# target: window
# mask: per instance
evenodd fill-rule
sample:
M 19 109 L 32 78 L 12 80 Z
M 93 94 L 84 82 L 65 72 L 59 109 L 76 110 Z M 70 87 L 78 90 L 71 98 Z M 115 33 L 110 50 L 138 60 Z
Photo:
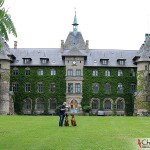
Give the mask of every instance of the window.
M 44 110 L 44 101 L 42 99 L 38 99 L 36 103 L 36 106 L 37 110 Z
M 98 100 L 93 100 L 92 103 L 92 109 L 98 109 Z
M 119 65 L 125 65 L 125 60 L 120 60 L 118 61 Z
M 92 87 L 93 93 L 98 93 L 99 89 L 99 83 L 93 83 Z
M 18 92 L 18 83 L 12 83 L 12 91 L 14 92 Z
M 100 59 L 100 61 L 102 64 L 103 65 L 108 65 L 108 59 Z
M 50 86 L 50 92 L 53 93 L 55 92 L 55 83 L 51 83 Z
M 25 71 L 25 75 L 30 75 L 30 68 L 26 68 Z
M 133 69 L 131 69 L 130 72 L 130 76 L 131 76 L 135 77 L 135 73 Z
M 26 83 L 25 86 L 25 92 L 30 92 L 31 90 L 31 84 L 30 83 Z
M 43 75 L 43 69 L 38 69 L 37 74 L 39 75 Z
M 23 58 L 24 64 L 30 64 L 31 60 L 31 58 Z
M 123 76 L 123 74 L 122 70 L 118 70 L 118 76 Z
M 123 87 L 122 83 L 118 83 L 117 92 L 119 93 L 123 93 Z
M 55 69 L 51 69 L 50 72 L 50 73 L 52 76 L 56 75 L 56 70 Z
M 107 60 L 103 60 L 102 63 L 103 65 L 107 65 L 108 63 L 108 61 Z
M 80 83 L 76 83 L 75 86 L 75 93 L 81 93 L 81 87 Z
M 108 83 L 106 83 L 105 86 L 105 93 L 110 93 L 111 91 L 111 85 Z
M 73 83 L 68 83 L 68 93 L 73 93 Z
M 94 69 L 96 70 L 93 70 L 92 76 L 98 76 L 98 70 Z
M 30 99 L 26 99 L 25 101 L 24 99 L 23 108 L 23 109 L 27 110 L 31 110 L 31 100 Z
M 80 69 L 76 69 L 76 76 L 81 76 L 81 70 Z
M 146 64 L 145 66 L 145 70 L 147 71 L 148 70 L 148 66 Z
M 48 58 L 40 58 L 42 64 L 47 64 L 48 62 Z
M 109 100 L 105 100 L 104 105 L 104 109 L 109 110 L 111 109 L 111 101 Z
M 105 72 L 105 76 L 110 76 L 110 70 L 106 70 Z
M 50 109 L 56 109 L 56 103 L 57 105 L 56 100 L 57 99 L 51 99 L 50 102 Z
M 40 81 L 37 85 L 38 90 L 37 88 L 37 90 L 39 93 L 43 92 L 43 83 L 41 82 Z
M 134 93 L 136 90 L 136 84 L 132 83 L 130 86 L 130 93 L 134 94 Z
M 123 110 L 124 108 L 124 104 L 122 100 L 118 100 L 117 103 L 116 108 L 117 106 L 117 110 Z
M 16 76 L 17 74 L 18 76 L 19 72 L 18 68 L 14 68 L 12 71 L 12 75 Z
M 73 76 L 73 70 L 72 69 L 68 69 L 67 72 L 67 76 Z

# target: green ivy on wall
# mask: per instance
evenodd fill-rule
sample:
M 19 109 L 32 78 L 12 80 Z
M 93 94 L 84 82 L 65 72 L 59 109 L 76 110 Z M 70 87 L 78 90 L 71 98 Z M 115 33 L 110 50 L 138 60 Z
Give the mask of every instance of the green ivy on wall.
M 143 69 L 142 71 L 138 71 L 137 74 L 138 85 L 137 86 L 137 96 L 135 98 L 135 107 L 137 110 L 142 109 L 144 109 L 150 111 L 150 107 L 149 102 L 146 102 L 145 100 L 146 94 L 145 90 L 146 84 L 145 80 L 146 82 L 146 77 L 144 76 L 145 72 Z
M 47 67 L 43 66 L 35 67 L 29 67 L 30 69 L 30 75 L 25 75 L 25 68 L 27 67 L 20 66 L 22 67 L 17 67 L 19 70 L 19 75 L 15 76 L 12 75 L 12 71 L 13 67 L 11 67 L 11 83 L 13 82 L 17 82 L 19 86 L 18 91 L 19 92 L 15 92 L 15 103 L 14 101 L 15 107 L 15 112 L 19 114 L 23 113 L 22 112 L 23 102 L 23 100 L 27 98 L 31 98 L 32 100 L 32 112 L 34 112 L 35 104 L 35 99 L 39 97 L 44 99 L 45 103 L 45 114 L 47 114 L 48 110 L 48 99 L 52 98 L 56 98 L 57 100 L 57 105 L 58 105 L 62 104 L 65 99 L 66 86 L 65 77 L 65 67 Z M 43 91 L 42 93 L 38 93 L 37 90 L 37 84 L 38 82 L 42 82 L 43 84 Z M 29 92 L 25 92 L 25 83 L 27 83 L 27 82 L 31 84 L 31 91 Z M 53 93 L 50 92 L 50 83 L 55 83 L 55 92 Z M 44 74 L 42 75 L 37 75 L 37 70 L 39 69 L 43 69 Z M 56 71 L 56 75 L 50 75 L 50 70 L 54 68 Z
M 12 71 L 13 67 L 11 69 L 11 83 L 17 81 L 18 85 L 19 83 L 19 88 L 18 92 L 15 92 L 15 112 L 20 113 L 21 115 L 22 112 L 23 100 L 29 97 L 33 100 L 32 103 L 32 112 L 34 112 L 35 100 L 39 97 L 43 98 L 45 102 L 45 112 L 47 115 L 48 109 L 48 99 L 52 98 L 56 98 L 58 103 L 58 105 L 62 104 L 66 97 L 65 92 L 66 92 L 65 67 L 42 67 L 43 66 L 35 67 L 30 67 L 31 73 L 29 76 L 25 75 L 25 67 L 21 66 L 23 67 L 18 67 L 19 71 L 19 75 L 15 76 L 12 75 Z M 133 108 L 134 103 L 133 94 L 130 93 L 130 87 L 131 83 L 137 83 L 136 78 L 137 77 L 130 76 L 130 72 L 131 68 L 104 68 L 97 67 L 98 72 L 98 76 L 92 76 L 93 67 L 84 67 L 83 72 L 83 78 L 84 78 L 82 87 L 83 89 L 83 98 L 81 104 L 82 106 L 91 104 L 90 103 L 91 98 L 99 98 L 100 100 L 100 109 L 103 109 L 103 100 L 106 98 L 110 98 L 114 101 L 113 106 L 113 112 L 114 116 L 116 114 L 115 105 L 115 100 L 119 97 L 124 98 L 125 100 L 125 109 L 126 115 L 132 115 L 133 113 Z M 93 93 L 92 90 L 92 83 L 96 83 L 94 82 L 99 83 L 99 92 L 97 93 Z M 42 93 L 38 93 L 37 90 L 37 85 L 38 81 L 43 83 L 43 88 L 44 88 Z M 105 83 L 110 83 L 111 87 L 111 93 L 105 93 L 104 88 Z M 50 93 L 49 88 L 50 90 L 50 83 L 53 83 L 51 82 L 55 83 L 56 87 L 55 93 Z M 123 87 L 123 93 L 117 93 L 117 89 L 118 83 L 122 83 Z M 25 92 L 25 83 L 28 83 L 27 82 L 31 83 L 31 91 L 29 92 Z M 41 77 L 37 75 L 37 70 L 39 69 L 43 69 L 44 73 Z M 56 75 L 52 76 L 50 74 L 50 69 L 54 69 L 53 68 L 56 70 Z M 106 70 L 109 69 L 111 75 L 108 77 L 105 76 L 105 70 Z M 120 69 L 123 71 L 123 76 L 119 77 L 118 76 L 118 70 Z M 136 70 L 134 67 L 134 71 L 136 72 Z
M 96 67 L 95 68 L 85 67 L 83 72 L 84 72 L 83 91 L 83 96 L 82 105 L 90 104 L 90 100 L 93 98 L 99 98 L 100 100 L 100 109 L 103 109 L 103 100 L 106 98 L 111 98 L 114 102 L 113 106 L 114 105 L 115 105 L 115 100 L 119 97 L 124 98 L 125 102 L 125 111 L 126 115 L 131 115 L 133 114 L 134 102 L 133 94 L 130 92 L 131 84 L 132 83 L 137 83 L 136 76 L 130 76 L 130 72 L 131 68 L 108 68 Z M 92 88 L 92 83 L 99 83 L 99 92 L 97 93 L 93 93 Z M 104 89 L 104 85 L 108 82 L 111 86 L 111 92 L 109 93 L 105 93 Z M 117 93 L 117 89 L 118 83 L 122 83 L 123 87 L 123 93 Z M 97 69 L 98 71 L 98 76 L 92 76 L 92 73 L 94 69 Z M 118 77 L 118 71 L 119 69 L 123 71 L 123 76 Z M 105 71 L 109 69 L 110 71 L 110 76 L 105 76 Z M 116 113 L 114 107 L 113 107 L 113 111 L 114 115 Z M 134 72 L 136 72 L 136 69 L 134 68 L 131 69 L 134 69 Z

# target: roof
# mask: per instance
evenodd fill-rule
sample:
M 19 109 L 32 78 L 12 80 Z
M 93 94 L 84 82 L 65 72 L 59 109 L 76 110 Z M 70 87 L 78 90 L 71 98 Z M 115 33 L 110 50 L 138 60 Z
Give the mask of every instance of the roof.
M 0 60 L 9 60 L 11 59 L 7 56 L 10 55 L 9 48 L 7 44 L 4 40 L 5 39 L 0 38 L 2 39 L 0 39 L 3 45 L 3 46 L 0 50 Z
M 135 55 L 134 59 L 133 59 L 135 64 L 138 62 L 150 62 L 150 37 L 147 37 L 144 43 L 144 45 L 143 43 L 140 49 L 137 54 L 138 55 Z
M 127 50 L 107 49 L 100 49 L 80 50 L 75 49 L 77 48 L 70 50 L 64 50 L 63 54 L 60 50 L 60 48 L 19 48 L 15 49 L 11 48 L 10 51 L 16 58 L 16 60 L 10 65 L 13 66 L 43 66 L 43 64 L 41 64 L 40 58 L 43 58 L 43 56 L 47 56 L 45 57 L 49 59 L 48 65 L 47 63 L 46 66 L 65 66 L 64 60 L 61 58 L 67 56 L 74 56 L 87 57 L 86 61 L 85 62 L 85 66 L 90 67 L 90 66 L 93 67 L 97 66 L 97 67 L 101 66 L 102 68 L 104 65 L 99 61 L 102 59 L 107 59 L 108 61 L 108 65 L 106 65 L 104 66 L 110 67 L 135 67 L 137 66 L 133 64 L 133 58 L 137 55 L 138 51 L 139 50 Z M 24 59 L 26 55 L 28 50 L 28 56 L 30 56 L 32 60 L 31 63 L 32 64 L 23 64 L 23 57 Z M 121 66 L 118 64 L 117 60 L 123 58 L 121 59 L 125 60 L 125 65 Z
M 75 47 L 74 47 L 70 50 L 65 50 L 63 54 L 61 55 L 64 56 L 87 56 L 86 51 L 84 50 L 79 50 Z
M 135 67 L 137 66 L 133 64 L 133 60 L 132 60 L 135 55 L 137 54 L 138 50 L 126 50 L 110 49 L 90 49 L 88 53 L 87 54 L 87 59 L 85 65 L 86 66 L 100 66 L 117 67 Z M 120 66 L 117 61 L 118 60 L 120 59 L 121 57 L 124 61 L 125 59 L 125 65 Z M 100 62 L 101 58 L 102 59 L 108 60 L 108 65 L 104 65 L 101 63 Z
M 86 49 L 86 46 L 84 45 L 86 45 L 82 35 L 81 32 L 77 32 L 77 34 L 75 34 L 72 32 L 70 32 L 64 44 L 64 49 L 70 50 L 74 48 L 75 47 L 78 49 L 83 50 L 81 49 Z
M 44 64 L 41 64 L 41 62 L 40 58 L 43 58 L 46 54 L 46 58 L 50 60 L 49 61 L 46 65 L 47 66 L 64 66 L 64 62 L 62 60 L 61 51 L 60 53 L 60 48 L 19 48 L 15 49 L 11 48 L 10 50 L 13 54 L 14 55 L 16 56 L 16 60 L 10 65 L 13 66 L 39 66 Z M 27 51 L 28 53 L 28 58 L 30 57 L 32 60 L 30 64 L 24 64 L 23 62 L 23 58 L 27 58 Z

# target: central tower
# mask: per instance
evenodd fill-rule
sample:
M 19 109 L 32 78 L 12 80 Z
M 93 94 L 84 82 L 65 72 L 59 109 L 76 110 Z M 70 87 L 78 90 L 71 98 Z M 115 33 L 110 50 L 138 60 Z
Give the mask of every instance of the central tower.
M 73 24 L 73 31 L 69 33 L 69 34 L 63 46 L 63 52 L 62 56 L 65 61 L 66 71 L 66 100 L 67 104 L 70 108 L 70 113 L 78 113 L 76 114 L 82 113 L 82 109 L 81 105 L 82 99 L 82 84 L 84 79 L 83 78 L 83 69 L 86 57 L 86 47 L 87 47 L 83 38 L 81 32 L 78 32 L 78 26 L 76 12 L 75 13 L 74 20 L 72 26 Z

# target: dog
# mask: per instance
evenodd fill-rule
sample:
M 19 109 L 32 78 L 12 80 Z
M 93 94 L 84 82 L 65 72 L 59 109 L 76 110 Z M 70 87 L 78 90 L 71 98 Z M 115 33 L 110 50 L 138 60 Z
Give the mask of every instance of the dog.
M 76 121 L 74 115 L 75 114 L 70 115 L 72 116 L 71 123 L 72 126 L 77 126 Z
M 65 117 L 64 126 L 67 126 L 65 127 L 69 126 L 68 114 L 66 114 Z

